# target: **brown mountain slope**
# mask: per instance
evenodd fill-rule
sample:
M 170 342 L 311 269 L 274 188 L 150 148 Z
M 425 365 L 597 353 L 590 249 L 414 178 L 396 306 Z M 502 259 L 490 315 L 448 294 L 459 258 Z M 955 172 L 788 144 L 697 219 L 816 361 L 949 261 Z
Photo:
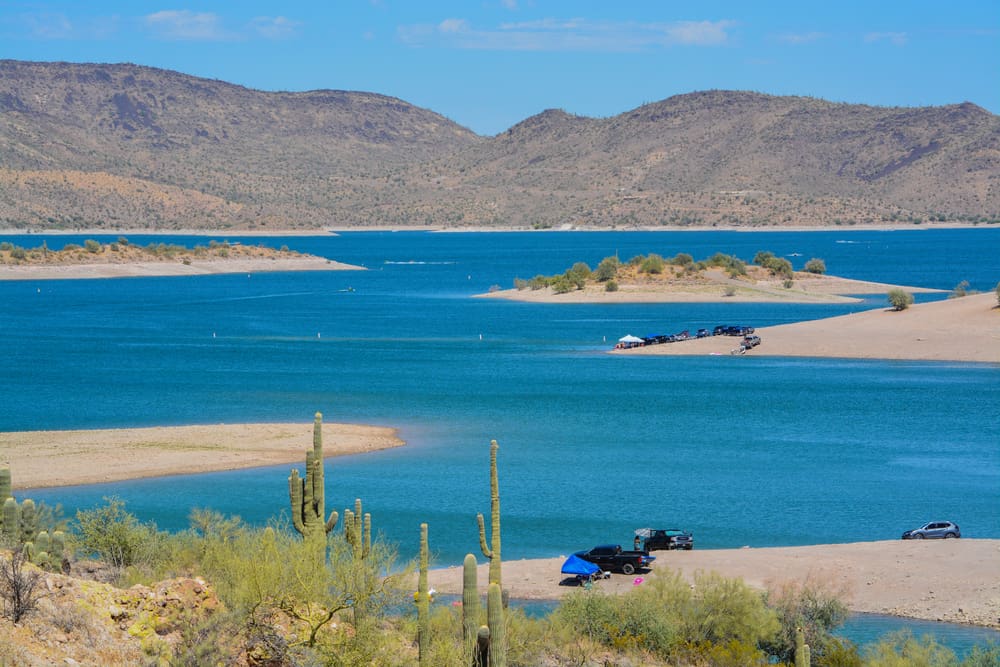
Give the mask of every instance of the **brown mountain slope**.
M 493 138 L 481 137 L 432 112 L 377 94 L 336 91 L 270 93 L 135 65 L 102 65 L 0 61 L 0 226 L 24 228 L 59 227 L 261 229 L 321 228 L 333 226 L 542 227 L 569 225 L 601 228 L 672 225 L 795 226 L 949 221 L 1000 222 L 1000 118 L 972 104 L 915 108 L 882 108 L 745 92 L 711 91 L 677 96 L 609 118 L 585 118 L 550 109 Z

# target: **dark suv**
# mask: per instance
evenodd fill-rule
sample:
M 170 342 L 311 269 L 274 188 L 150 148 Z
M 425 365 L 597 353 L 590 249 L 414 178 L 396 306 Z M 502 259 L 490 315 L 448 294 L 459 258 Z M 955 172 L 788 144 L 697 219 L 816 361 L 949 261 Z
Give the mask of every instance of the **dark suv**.
M 921 539 L 944 538 L 958 538 L 962 536 L 958 525 L 948 521 L 937 521 L 928 523 L 916 529 L 906 531 L 902 535 L 902 539 Z

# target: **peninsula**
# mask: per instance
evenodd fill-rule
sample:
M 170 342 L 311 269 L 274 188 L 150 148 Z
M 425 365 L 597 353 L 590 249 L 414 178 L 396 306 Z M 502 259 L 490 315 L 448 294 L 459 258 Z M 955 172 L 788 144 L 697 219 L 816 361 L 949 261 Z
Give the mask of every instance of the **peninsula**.
M 365 270 L 360 267 L 290 250 L 285 247 L 278 249 L 258 245 L 213 241 L 190 248 L 174 244 L 163 243 L 138 246 L 121 237 L 117 242 L 103 243 L 88 239 L 83 245 L 69 244 L 59 251 L 49 250 L 45 244 L 35 248 L 26 249 L 7 242 L 0 243 L 0 280 L 39 280 L 85 278 L 108 278 L 150 276 L 174 276 L 208 274 L 289 271 Z

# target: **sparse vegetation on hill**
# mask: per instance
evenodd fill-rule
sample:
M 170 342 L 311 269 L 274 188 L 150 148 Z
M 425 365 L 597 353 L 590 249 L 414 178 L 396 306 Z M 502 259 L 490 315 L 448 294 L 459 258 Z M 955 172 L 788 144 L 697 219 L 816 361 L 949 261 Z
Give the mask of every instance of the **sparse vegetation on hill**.
M 272 93 L 135 65 L 0 62 L 0 227 L 23 229 L 314 229 L 335 226 L 483 227 L 628 229 L 638 227 L 762 227 L 838 225 L 1000 224 L 1000 191 L 992 185 L 1000 175 L 1000 119 L 970 102 L 942 107 L 886 108 L 732 91 L 708 91 L 676 96 L 608 118 L 585 118 L 552 109 L 527 119 L 495 137 L 481 137 L 434 112 L 374 93 L 335 91 Z
M 50 251 L 45 243 L 38 247 L 27 249 L 8 242 L 0 242 L 0 265 L 63 266 L 85 264 L 124 264 L 142 262 L 179 262 L 187 264 L 193 261 L 251 259 L 305 259 L 311 257 L 284 247 L 275 250 L 261 244 L 256 246 L 210 240 L 207 246 L 200 245 L 190 248 L 176 244 L 156 243 L 140 246 L 129 243 L 127 239 L 121 237 L 115 242 L 102 244 L 92 239 L 87 239 L 82 247 L 76 244 L 68 244 L 60 251 Z

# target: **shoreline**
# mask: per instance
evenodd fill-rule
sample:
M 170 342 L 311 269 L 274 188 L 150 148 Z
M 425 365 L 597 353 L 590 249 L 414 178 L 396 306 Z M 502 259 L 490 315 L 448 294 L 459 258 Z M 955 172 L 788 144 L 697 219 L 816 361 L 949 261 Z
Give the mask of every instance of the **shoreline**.
M 879 308 L 834 317 L 759 328 L 755 331 L 762 343 L 746 352 L 745 356 L 791 357 L 928 361 L 946 361 L 966 363 L 1000 363 L 1000 310 L 995 293 L 990 292 L 914 305 L 902 311 Z M 741 338 L 729 336 L 710 337 L 621 350 L 609 350 L 608 354 L 640 356 L 729 356 L 739 346 Z
M 261 273 L 295 271 L 365 271 L 364 267 L 347 264 L 323 258 L 285 259 L 265 259 L 193 260 L 187 263 L 172 261 L 131 262 L 113 263 L 0 265 L 0 281 L 52 280 L 69 279 L 104 279 L 142 277 L 165 277 L 246 273 Z
M 956 540 L 891 540 L 822 545 L 654 552 L 656 559 L 650 571 L 630 576 L 616 573 L 595 583 L 595 590 L 612 594 L 624 593 L 664 568 L 679 571 L 689 582 L 696 572 L 717 572 L 724 577 L 738 577 L 757 591 L 779 588 L 784 584 L 810 582 L 841 594 L 848 608 L 853 612 L 874 613 L 925 620 L 958 623 L 1000 629 L 1000 539 L 974 539 L 964 538 Z M 503 561 L 503 584 L 513 598 L 533 600 L 557 600 L 581 588 L 575 585 L 562 585 L 561 566 L 567 555 L 552 558 Z M 463 566 L 458 565 L 429 570 L 429 584 L 440 593 L 462 595 Z M 481 563 L 478 568 L 478 587 L 485 592 L 489 563 Z
M 287 237 L 300 236 L 334 236 L 341 232 L 361 232 L 422 231 L 438 233 L 505 233 L 522 232 L 545 233 L 578 232 L 759 232 L 900 231 L 912 230 L 1000 228 L 1000 225 L 944 222 L 945 223 L 849 225 L 824 224 L 809 226 L 766 227 L 724 226 L 691 226 L 663 225 L 622 228 L 568 227 L 541 229 L 530 227 L 505 226 L 491 227 L 479 226 L 457 227 L 412 225 L 396 226 L 366 226 L 334 225 L 312 229 L 241 230 L 237 229 L 186 229 L 170 230 L 114 229 L 83 228 L 79 230 L 51 229 L 0 229 L 0 236 L 9 235 L 28 236 L 47 235 L 96 235 L 201 236 Z
M 312 423 L 245 423 L 231 424 L 113 429 L 0 432 L 0 467 L 11 467 L 13 491 L 95 484 L 146 478 L 235 470 L 286 464 L 303 466 L 306 454 L 312 448 Z M 324 458 L 373 452 L 405 445 L 396 428 L 342 423 L 323 423 Z

